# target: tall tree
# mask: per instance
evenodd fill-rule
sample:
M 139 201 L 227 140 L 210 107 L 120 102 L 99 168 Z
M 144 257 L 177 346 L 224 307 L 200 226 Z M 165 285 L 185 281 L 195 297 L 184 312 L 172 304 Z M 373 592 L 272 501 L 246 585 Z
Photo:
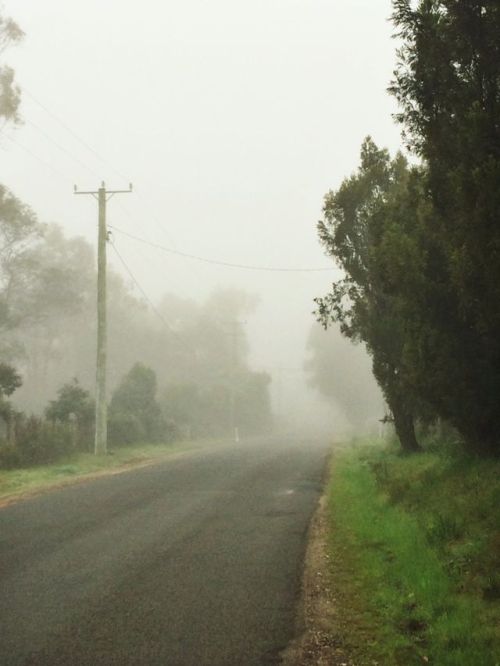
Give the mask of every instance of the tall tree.
M 6 399 L 14 393 L 22 384 L 22 379 L 14 367 L 6 363 L 0 362 L 0 418 L 3 419 L 7 429 L 7 438 L 12 444 L 13 438 L 13 419 L 15 415 L 11 405 Z
M 326 194 L 323 211 L 325 219 L 318 224 L 319 237 L 326 251 L 345 272 L 345 278 L 333 283 L 331 292 L 325 297 L 316 299 L 318 306 L 317 316 L 326 328 L 330 322 L 339 322 L 343 334 L 352 339 L 365 342 L 373 361 L 373 371 L 393 415 L 396 431 L 402 447 L 407 453 L 419 450 L 415 432 L 415 419 L 420 409 L 417 397 L 412 389 L 404 363 L 405 324 L 400 315 L 397 296 L 387 286 L 387 281 L 379 267 L 376 249 L 382 247 L 383 228 L 379 222 L 385 218 L 382 212 L 395 191 L 404 186 L 408 173 L 406 161 L 400 154 L 391 162 L 388 151 L 379 149 L 369 137 L 363 144 L 361 151 L 361 163 L 357 173 L 344 181 L 338 191 Z
M 0 349 L 0 355 L 4 357 L 12 354 L 12 350 L 8 350 L 6 346 L 5 332 L 19 324 L 23 316 L 20 304 L 26 293 L 31 273 L 32 263 L 31 254 L 41 235 L 41 228 L 34 213 L 2 185 L 0 185 L 0 330 L 3 334 Z M 17 346 L 14 340 L 11 345 Z
M 87 346 L 82 330 L 88 329 L 89 306 L 93 301 L 94 271 L 92 250 L 82 238 L 67 239 L 58 227 L 35 224 L 29 234 L 13 243 L 4 263 L 6 279 L 2 293 L 8 317 L 2 338 L 4 355 L 11 359 L 17 359 L 25 379 L 23 387 L 16 396 L 16 401 L 26 408 L 40 410 L 46 403 L 47 399 L 69 376 L 77 374 L 74 364 L 77 351 L 82 357 L 82 362 L 91 366 L 92 361 L 83 353 Z
M 399 120 L 403 125 L 408 145 L 424 159 L 427 166 L 426 184 L 433 210 L 431 214 L 422 217 L 423 236 L 427 236 L 428 253 L 424 268 L 427 282 L 435 284 L 434 294 L 428 294 L 426 310 L 414 311 L 419 330 L 419 367 L 416 378 L 422 388 L 426 381 L 430 400 L 460 431 L 474 450 L 500 451 L 500 412 L 497 407 L 500 388 L 500 346 L 497 341 L 500 323 L 500 4 L 495 0 L 398 0 L 394 4 L 393 20 L 403 44 L 391 90 L 400 104 Z

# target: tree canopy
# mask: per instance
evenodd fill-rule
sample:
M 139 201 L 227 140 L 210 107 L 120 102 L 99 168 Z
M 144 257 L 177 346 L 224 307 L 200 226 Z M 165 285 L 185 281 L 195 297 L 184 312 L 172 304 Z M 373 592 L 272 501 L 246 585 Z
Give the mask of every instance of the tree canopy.
M 329 295 L 318 300 L 318 318 L 325 324 L 338 320 L 345 336 L 365 341 L 373 359 L 373 371 L 390 406 L 403 447 L 408 448 L 414 419 L 431 420 L 439 417 L 457 429 L 471 451 L 500 454 L 500 413 L 497 406 L 500 389 L 500 224 L 500 7 L 497 2 L 454 0 L 394 0 L 393 22 L 402 44 L 391 90 L 401 107 L 396 119 L 401 123 L 407 147 L 421 159 L 420 165 L 410 167 L 401 154 L 392 159 L 369 139 L 363 143 L 359 170 L 325 198 L 324 219 L 318 226 L 320 242 L 345 272 L 345 279 L 335 282 Z
M 15 81 L 15 77 L 14 70 L 5 63 L 0 63 L 0 121 L 17 123 L 21 120 L 18 111 L 21 99 L 20 90 Z M 8 47 L 21 41 L 25 34 L 14 20 L 0 12 L 0 57 Z
M 419 450 L 414 428 L 414 420 L 419 406 L 408 379 L 403 357 L 404 345 L 404 322 L 399 312 L 397 296 L 390 287 L 384 271 L 384 259 L 387 252 L 387 239 L 385 233 L 386 211 L 408 182 L 409 173 L 406 161 L 400 154 L 392 162 L 388 152 L 377 147 L 369 136 L 362 145 L 360 167 L 354 175 L 344 181 L 338 191 L 326 194 L 323 211 L 325 219 L 318 223 L 319 238 L 326 251 L 345 272 L 345 277 L 332 285 L 332 290 L 326 297 L 315 299 L 318 305 L 317 316 L 326 328 L 331 321 L 340 323 L 342 333 L 355 341 L 363 341 L 372 357 L 373 371 L 393 415 L 396 429 L 403 448 L 408 451 Z
M 474 448 L 498 449 L 500 440 L 498 397 L 500 389 L 500 349 L 498 343 L 500 320 L 500 51 L 500 6 L 495 1 L 463 0 L 422 0 L 414 7 L 409 1 L 395 1 L 393 20 L 403 42 L 391 90 L 402 108 L 397 118 L 405 129 L 408 144 L 423 158 L 426 169 L 425 187 L 432 213 L 422 217 L 422 235 L 427 237 L 426 283 L 435 285 L 435 293 L 428 298 L 428 309 L 418 315 L 422 350 L 419 383 L 422 388 L 424 374 L 429 385 L 430 398 L 444 416 L 457 426 Z

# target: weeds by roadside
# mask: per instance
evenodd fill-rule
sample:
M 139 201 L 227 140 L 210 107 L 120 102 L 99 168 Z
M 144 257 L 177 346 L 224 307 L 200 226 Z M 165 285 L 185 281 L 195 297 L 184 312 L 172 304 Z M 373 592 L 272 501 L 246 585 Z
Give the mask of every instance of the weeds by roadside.
M 416 456 L 403 457 L 379 446 L 361 446 L 334 459 L 329 501 L 332 528 L 331 543 L 332 575 L 346 608 L 346 622 L 352 629 L 351 643 L 360 664 L 407 665 L 430 663 L 439 666 L 495 666 L 500 663 L 500 487 L 500 462 L 429 453 Z
M 90 453 L 76 453 L 57 463 L 28 468 L 9 470 L 0 470 L 0 503 L 5 499 L 33 493 L 52 487 L 74 482 L 74 480 L 97 474 L 115 471 L 135 465 L 140 465 L 156 459 L 194 448 L 202 444 L 184 441 L 175 443 L 159 444 L 145 444 L 118 448 L 110 454 L 103 456 L 96 456 Z

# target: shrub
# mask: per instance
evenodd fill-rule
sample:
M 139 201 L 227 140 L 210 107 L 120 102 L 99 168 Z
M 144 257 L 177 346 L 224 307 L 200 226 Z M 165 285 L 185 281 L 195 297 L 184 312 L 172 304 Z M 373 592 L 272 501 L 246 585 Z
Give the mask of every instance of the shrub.
M 167 434 L 167 427 L 163 418 L 160 407 L 156 399 L 157 382 L 155 372 L 142 364 L 136 363 L 123 379 L 113 394 L 109 411 L 110 441 L 116 445 L 143 442 L 151 443 L 165 441 Z
M 0 446 L 0 469 L 12 469 L 18 467 L 22 464 L 20 451 L 14 446 L 7 444 L 3 444 L 5 445 Z
M 82 388 L 75 377 L 72 381 L 64 385 L 58 390 L 57 399 L 51 401 L 45 412 L 47 419 L 54 423 L 59 423 L 76 426 L 75 443 L 79 448 L 86 448 L 86 444 L 92 440 L 92 435 L 94 423 L 95 404 L 88 391 Z
M 21 376 L 17 372 L 14 367 L 0 361 L 0 394 L 4 396 L 10 396 L 18 388 L 22 385 L 22 381 Z
M 22 466 L 43 464 L 55 461 L 59 458 L 70 453 L 73 449 L 71 429 L 68 425 L 48 423 L 33 415 L 27 418 L 23 415 L 18 415 L 15 426 L 15 434 L 16 446 L 19 456 L 19 461 Z
M 146 432 L 139 418 L 133 414 L 115 411 L 111 411 L 108 421 L 108 438 L 111 444 L 124 446 L 146 440 Z

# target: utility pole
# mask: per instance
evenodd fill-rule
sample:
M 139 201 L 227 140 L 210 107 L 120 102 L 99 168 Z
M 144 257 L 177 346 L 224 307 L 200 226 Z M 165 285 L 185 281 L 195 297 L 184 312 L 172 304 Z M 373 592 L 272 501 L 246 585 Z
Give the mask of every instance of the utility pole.
M 232 324 L 232 335 L 231 333 L 232 341 L 231 364 L 230 401 L 230 420 L 231 434 L 234 438 L 235 443 L 239 443 L 239 430 L 236 421 L 235 409 L 236 395 L 236 374 L 237 350 L 238 322 L 235 320 Z
M 228 334 L 232 337 L 231 354 L 231 367 L 230 390 L 230 401 L 229 405 L 230 413 L 230 435 L 236 444 L 240 441 L 239 429 L 236 417 L 236 385 L 238 358 L 238 337 L 240 334 L 239 326 L 246 323 L 246 321 L 239 321 L 235 319 L 230 322 L 231 326 L 231 333 Z
M 98 202 L 98 256 L 97 261 L 98 265 L 97 284 L 97 342 L 96 365 L 96 397 L 95 420 L 95 455 L 102 455 L 107 453 L 107 417 L 106 384 L 107 338 L 106 269 L 106 243 L 108 239 L 108 234 L 106 224 L 106 212 L 107 202 L 116 194 L 133 192 L 131 183 L 128 190 L 107 190 L 103 181 L 100 188 L 96 191 L 80 191 L 74 185 L 74 193 L 80 195 L 92 195 Z

